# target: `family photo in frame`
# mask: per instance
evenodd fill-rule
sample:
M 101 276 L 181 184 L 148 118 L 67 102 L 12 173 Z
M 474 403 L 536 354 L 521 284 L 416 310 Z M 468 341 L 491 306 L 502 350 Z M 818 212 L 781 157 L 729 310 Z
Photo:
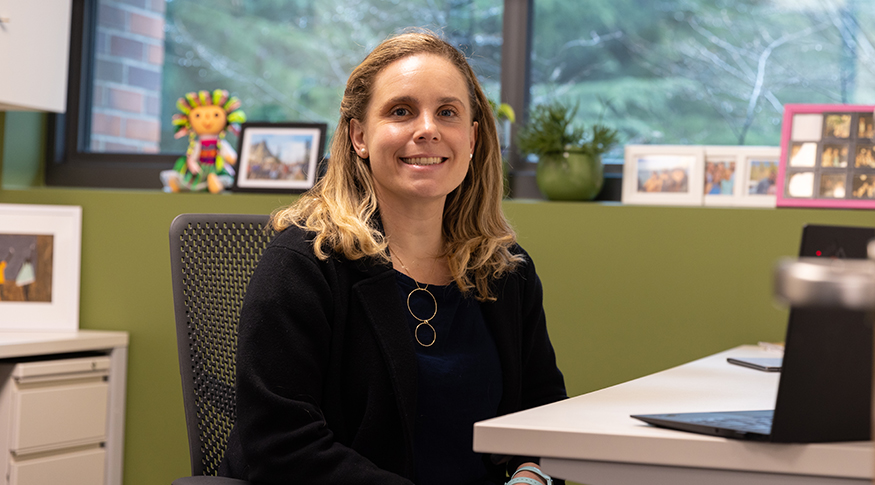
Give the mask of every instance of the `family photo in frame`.
M 700 205 L 702 203 L 704 150 L 702 146 L 664 145 L 626 145 L 625 150 L 622 202 L 632 204 Z
M 302 192 L 312 187 L 317 179 L 319 164 L 323 157 L 327 125 L 323 123 L 244 123 L 241 128 L 238 166 L 233 190 L 245 192 Z

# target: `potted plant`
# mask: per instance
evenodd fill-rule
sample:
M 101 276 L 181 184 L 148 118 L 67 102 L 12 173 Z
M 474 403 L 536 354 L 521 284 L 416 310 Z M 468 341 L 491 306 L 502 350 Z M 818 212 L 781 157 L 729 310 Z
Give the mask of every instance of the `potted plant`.
M 535 106 L 527 124 L 522 127 L 518 136 L 518 146 L 523 153 L 534 154 L 539 158 L 536 174 L 536 181 L 541 192 L 550 200 L 591 200 L 598 194 L 602 187 L 604 179 L 601 155 L 609 150 L 617 143 L 618 137 L 617 131 L 598 123 L 594 124 L 589 133 L 583 126 L 575 126 L 573 121 L 578 109 L 578 105 L 570 107 L 557 102 Z

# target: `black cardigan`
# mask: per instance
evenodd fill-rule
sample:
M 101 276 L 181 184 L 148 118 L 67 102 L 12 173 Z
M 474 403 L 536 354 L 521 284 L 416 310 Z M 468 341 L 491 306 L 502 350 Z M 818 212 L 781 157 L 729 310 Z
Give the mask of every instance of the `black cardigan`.
M 349 261 L 342 258 L 316 259 L 309 235 L 294 226 L 281 232 L 265 251 L 249 285 L 240 318 L 237 355 L 237 423 L 230 438 L 221 473 L 259 483 L 410 484 L 414 473 L 413 440 L 417 393 L 417 360 L 392 266 L 370 260 Z M 514 248 L 527 259 L 516 271 L 492 283 L 497 301 L 481 304 L 483 315 L 497 344 L 503 375 L 503 394 L 497 414 L 505 414 L 566 398 L 563 376 L 556 366 L 553 348 L 548 338 L 542 302 L 542 288 L 530 258 L 520 247 Z M 487 462 L 491 477 L 500 484 L 507 468 L 514 469 L 525 457 L 496 465 L 497 457 Z

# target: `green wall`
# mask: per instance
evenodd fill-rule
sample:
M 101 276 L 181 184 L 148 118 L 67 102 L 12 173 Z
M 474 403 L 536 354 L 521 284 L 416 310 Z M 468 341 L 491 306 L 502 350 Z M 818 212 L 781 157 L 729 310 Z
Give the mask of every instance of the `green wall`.
M 782 340 L 787 312 L 773 305 L 770 294 L 772 266 L 778 258 L 795 254 L 802 225 L 809 222 L 854 225 L 875 225 L 875 219 L 870 211 L 854 211 L 638 207 L 615 204 L 508 201 L 504 206 L 524 245 L 533 256 L 545 288 L 545 304 L 551 335 L 572 396 L 628 380 L 741 344 Z M 188 473 L 189 465 L 177 362 L 168 250 L 168 228 L 173 217 L 182 212 L 266 213 L 293 200 L 290 196 L 235 194 L 166 194 L 155 191 L 121 191 L 48 188 L 34 188 L 22 190 L 0 189 L 0 203 L 82 205 L 83 227 L 80 328 L 130 331 L 130 346 L 126 420 L 125 479 L 127 485 L 163 484 Z
M 46 113 L 34 112 L 0 112 L 0 183 L 2 187 L 26 188 L 43 185 L 44 174 L 43 170 L 47 144 L 46 142 L 48 117 Z

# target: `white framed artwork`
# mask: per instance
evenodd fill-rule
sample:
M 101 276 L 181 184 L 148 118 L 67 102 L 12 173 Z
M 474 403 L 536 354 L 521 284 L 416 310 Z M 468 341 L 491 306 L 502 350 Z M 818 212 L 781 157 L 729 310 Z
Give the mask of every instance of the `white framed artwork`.
M 73 331 L 78 330 L 82 209 L 78 206 L 0 204 L 0 331 Z

